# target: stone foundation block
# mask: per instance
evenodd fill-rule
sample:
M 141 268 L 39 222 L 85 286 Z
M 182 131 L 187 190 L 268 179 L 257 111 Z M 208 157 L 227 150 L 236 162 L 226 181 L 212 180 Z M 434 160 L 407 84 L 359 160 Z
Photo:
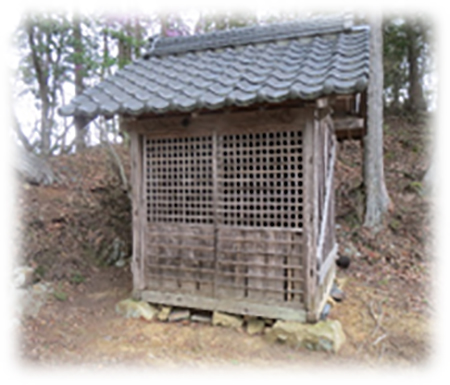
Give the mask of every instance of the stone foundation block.
M 242 327 L 243 323 L 243 318 L 239 316 L 232 315 L 223 313 L 216 311 L 213 313 L 212 324 L 215 326 L 221 326 L 233 328 L 238 328 Z
M 258 334 L 262 333 L 263 332 L 265 328 L 265 321 L 257 318 L 250 318 L 247 322 L 247 328 L 246 326 L 247 333 L 251 335 Z
M 140 301 L 136 301 L 132 299 L 125 299 L 116 304 L 115 309 L 116 313 L 123 316 L 127 318 L 143 318 L 149 321 L 153 320 L 156 315 L 157 315 L 158 311 L 157 309 L 146 302 Z
M 272 328 L 267 331 L 266 338 L 272 342 L 278 341 L 289 345 L 295 348 L 300 347 L 306 348 L 310 350 L 318 350 L 334 352 L 338 352 L 346 339 L 340 322 L 336 320 L 319 321 L 315 324 L 306 324 L 295 322 L 277 321 Z

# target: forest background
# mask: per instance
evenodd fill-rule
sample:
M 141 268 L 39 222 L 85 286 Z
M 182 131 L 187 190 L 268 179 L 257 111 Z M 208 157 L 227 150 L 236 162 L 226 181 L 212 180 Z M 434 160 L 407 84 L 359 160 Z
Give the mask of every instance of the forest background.
M 196 10 L 156 12 L 143 15 L 129 13 L 125 14 L 95 11 L 88 13 L 58 12 L 24 13 L 14 34 L 12 44 L 14 56 L 9 64 L 13 66 L 10 87 L 13 95 L 12 136 L 22 147 L 43 157 L 80 151 L 89 146 L 107 142 L 117 143 L 123 140 L 117 119 L 106 120 L 99 118 L 86 128 L 75 126 L 72 119 L 58 117 L 57 110 L 86 88 L 98 83 L 143 54 L 150 46 L 149 40 L 154 36 L 178 36 L 196 34 L 219 30 L 298 19 L 315 13 L 296 11 L 248 11 L 240 13 L 211 10 L 195 11 Z M 391 113 L 401 114 L 406 113 L 414 117 L 436 107 L 433 47 L 433 30 L 429 19 L 419 13 L 409 15 L 393 14 L 386 17 L 383 24 L 384 84 L 384 107 Z M 366 22 L 364 14 L 355 13 L 356 24 Z

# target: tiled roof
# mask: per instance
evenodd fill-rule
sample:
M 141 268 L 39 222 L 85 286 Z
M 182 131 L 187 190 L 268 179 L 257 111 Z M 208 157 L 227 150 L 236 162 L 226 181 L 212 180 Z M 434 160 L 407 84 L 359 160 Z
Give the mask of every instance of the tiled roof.
M 345 29 L 350 29 L 352 25 L 351 19 L 340 17 L 333 17 L 325 18 L 321 17 L 302 21 L 288 22 L 281 24 L 260 25 L 243 28 L 238 28 L 222 31 L 215 31 L 210 33 L 199 35 L 178 37 L 159 40 L 152 52 L 153 55 L 160 56 L 170 54 L 177 54 L 185 52 L 236 46 L 269 42 L 277 40 L 296 38 L 318 34 L 333 33 L 340 32 Z
M 76 115 L 92 118 L 98 115 L 111 116 L 116 114 L 135 115 L 146 113 L 164 113 L 170 111 L 191 111 L 199 109 L 216 109 L 228 106 L 245 106 L 260 102 L 276 103 L 289 99 L 311 100 L 327 94 L 348 94 L 364 90 L 367 86 L 369 70 L 369 29 L 364 27 L 349 27 L 341 20 L 301 22 L 244 28 L 187 37 L 167 38 L 157 40 L 153 50 L 107 79 L 76 97 L 59 111 L 62 116 Z

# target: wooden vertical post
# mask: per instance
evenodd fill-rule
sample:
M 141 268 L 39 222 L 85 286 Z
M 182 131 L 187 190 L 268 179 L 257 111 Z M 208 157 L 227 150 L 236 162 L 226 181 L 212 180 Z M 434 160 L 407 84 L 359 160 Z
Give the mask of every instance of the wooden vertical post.
M 218 212 L 219 193 L 218 176 L 218 155 L 219 151 L 218 146 L 218 141 L 217 128 L 215 127 L 212 134 L 212 167 L 213 189 L 213 200 L 212 204 L 213 216 L 213 237 L 214 235 L 213 244 L 213 254 L 214 276 L 212 296 L 216 298 L 218 291 L 217 285 L 218 275 L 217 246 L 218 242 L 218 227 L 219 223 Z
M 317 321 L 316 310 L 317 305 L 315 299 L 316 295 L 317 269 L 317 251 L 318 207 L 317 174 L 316 166 L 317 164 L 316 142 L 318 138 L 318 121 L 316 118 L 314 108 L 306 108 L 307 120 L 304 128 L 303 141 L 303 163 L 304 175 L 303 226 L 304 236 L 303 261 L 305 277 L 304 299 L 307 316 L 307 321 L 312 322 Z
M 143 139 L 142 135 L 135 132 L 130 132 L 130 148 L 131 170 L 132 202 L 133 248 L 133 254 L 131 266 L 133 277 L 133 295 L 136 299 L 140 297 L 140 293 L 145 287 L 144 269 L 143 230 L 142 216 L 144 215 L 142 212 L 145 208 L 142 203 L 144 167 L 143 150 Z

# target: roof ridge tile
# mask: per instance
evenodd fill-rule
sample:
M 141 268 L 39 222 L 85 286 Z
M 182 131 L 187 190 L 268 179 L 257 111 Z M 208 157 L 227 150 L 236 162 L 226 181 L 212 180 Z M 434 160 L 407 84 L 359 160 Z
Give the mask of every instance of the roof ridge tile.
M 162 56 L 195 51 L 231 47 L 235 47 L 243 45 L 264 43 L 295 38 L 348 31 L 351 27 L 345 15 L 326 17 L 322 16 L 310 19 L 293 21 L 285 23 L 277 23 L 262 25 L 258 25 L 219 31 L 215 31 L 203 34 L 180 37 L 165 37 L 159 38 L 156 44 L 152 44 L 152 49 L 145 54 L 143 58 L 149 58 L 153 56 Z

